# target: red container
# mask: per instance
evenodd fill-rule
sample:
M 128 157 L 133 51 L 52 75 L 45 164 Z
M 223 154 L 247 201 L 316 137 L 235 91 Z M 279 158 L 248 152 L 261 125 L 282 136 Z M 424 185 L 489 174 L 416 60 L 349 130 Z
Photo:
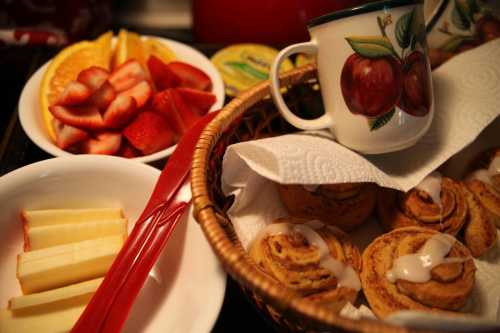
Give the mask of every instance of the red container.
M 270 44 L 285 44 L 306 41 L 310 38 L 306 28 L 307 20 L 334 11 L 360 4 L 363 0 L 243 0 L 239 1 L 229 0 L 193 0 L 192 12 L 193 18 L 193 29 L 195 37 L 199 42 L 214 43 L 228 43 L 251 42 Z

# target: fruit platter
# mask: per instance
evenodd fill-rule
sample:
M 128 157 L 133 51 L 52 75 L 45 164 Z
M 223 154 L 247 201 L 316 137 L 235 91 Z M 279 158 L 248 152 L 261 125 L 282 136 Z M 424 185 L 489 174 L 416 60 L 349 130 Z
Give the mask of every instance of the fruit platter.
M 172 40 L 143 36 L 122 29 L 115 38 L 111 32 L 103 34 L 95 40 L 79 42 L 63 50 L 33 75 L 25 86 L 19 104 L 19 115 L 21 124 L 27 135 L 42 149 L 54 156 L 62 156 L 72 154 L 102 154 L 122 156 L 144 162 L 149 162 L 169 156 L 175 148 L 175 144 L 194 122 L 210 111 L 220 108 L 225 100 L 222 81 L 217 71 L 206 57 L 188 46 Z

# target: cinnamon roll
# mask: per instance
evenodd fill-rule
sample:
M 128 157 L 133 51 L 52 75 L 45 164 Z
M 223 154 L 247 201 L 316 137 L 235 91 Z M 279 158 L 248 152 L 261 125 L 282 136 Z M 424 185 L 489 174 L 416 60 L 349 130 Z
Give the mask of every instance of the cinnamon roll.
M 250 255 L 257 264 L 260 269 L 286 287 L 295 291 L 303 297 L 311 301 L 320 303 L 337 312 L 348 302 L 354 303 L 361 286 L 359 278 L 359 273 L 361 269 L 361 258 L 358 250 L 349 240 L 346 234 L 337 228 L 326 225 L 318 220 L 312 221 L 295 218 L 281 218 L 264 228 L 251 246 Z
M 369 218 L 374 209 L 376 202 L 376 185 L 372 183 L 347 183 L 343 184 L 335 184 L 311 186 L 309 185 L 286 185 L 278 184 L 278 191 L 283 203 L 291 215 L 303 218 L 316 218 L 321 220 L 330 225 L 334 225 L 345 231 L 349 231 L 361 224 Z
M 468 176 L 465 184 L 467 187 L 475 196 L 488 212 L 489 215 L 493 223 L 500 228 L 500 148 L 496 148 L 482 154 L 478 159 L 476 166 L 477 169 Z
M 462 236 L 465 244 L 475 258 L 480 256 L 494 246 L 497 242 L 497 233 L 496 228 L 489 214 L 476 197 L 466 188 L 463 189 L 468 207 L 468 216 L 467 221 L 463 229 L 463 234 Z
M 448 312 L 453 313 L 463 307 L 473 288 L 475 279 L 475 266 L 469 251 L 465 246 L 449 235 L 440 233 L 432 229 L 419 227 L 404 227 L 382 235 L 374 240 L 364 251 L 361 278 L 364 293 L 373 311 L 379 318 L 383 318 L 394 312 L 402 310 L 415 310 L 437 312 Z
M 387 230 L 392 230 L 398 228 L 410 226 L 419 226 L 428 228 L 453 235 L 456 235 L 466 221 L 467 217 L 467 203 L 463 191 L 463 186 L 449 178 L 442 177 L 440 186 L 432 190 L 427 189 L 415 188 L 406 193 L 391 189 L 383 188 L 379 192 L 377 208 L 379 219 L 383 226 Z

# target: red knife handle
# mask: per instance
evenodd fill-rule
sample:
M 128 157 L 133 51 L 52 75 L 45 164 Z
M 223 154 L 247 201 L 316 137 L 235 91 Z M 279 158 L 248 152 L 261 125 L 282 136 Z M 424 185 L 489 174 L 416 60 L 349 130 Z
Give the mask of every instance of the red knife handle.
M 112 306 L 116 306 L 116 298 L 124 284 L 138 267 L 142 267 L 141 259 L 144 260 L 144 255 L 147 254 L 148 245 L 155 240 L 158 225 L 167 230 L 165 221 L 172 220 L 177 220 L 188 205 L 184 202 L 173 205 L 169 210 L 167 205 L 158 207 L 148 219 L 151 219 L 150 223 L 140 223 L 135 226 L 124 245 L 111 266 L 103 281 L 73 328 L 71 332 L 74 333 L 100 332 L 102 323 L 106 320 L 107 315 Z M 151 266 L 144 271 L 149 272 Z M 140 290 L 142 284 L 136 288 Z M 159 251 L 154 259 L 159 255 Z M 135 264 L 140 262 L 140 266 Z
M 142 251 L 139 260 L 141 265 L 135 265 L 130 273 L 130 275 L 116 296 L 114 304 L 110 310 L 101 331 L 108 333 L 120 332 L 127 318 L 136 297 L 142 287 L 148 276 L 150 271 L 156 262 L 172 233 L 189 204 L 184 202 L 180 206 L 178 213 L 158 228 L 152 239 L 148 240 L 148 247 L 147 251 Z

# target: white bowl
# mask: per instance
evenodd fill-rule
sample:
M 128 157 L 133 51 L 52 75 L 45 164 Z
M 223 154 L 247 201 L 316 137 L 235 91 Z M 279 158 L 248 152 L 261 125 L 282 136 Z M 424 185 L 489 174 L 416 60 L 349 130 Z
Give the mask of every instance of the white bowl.
M 5 308 L 10 297 L 22 295 L 16 276 L 16 256 L 23 251 L 23 233 L 19 214 L 22 209 L 72 208 L 95 207 L 121 207 L 129 221 L 129 231 L 142 211 L 153 189 L 160 172 L 153 167 L 112 156 L 82 155 L 50 159 L 27 166 L 0 177 L 0 308 Z M 123 332 L 209 332 L 216 320 L 223 300 L 225 287 L 225 275 L 204 237 L 199 227 L 189 212 L 183 218 L 171 237 L 139 295 Z
M 71 156 L 72 154 L 57 147 L 48 134 L 43 121 L 39 103 L 39 88 L 44 73 L 50 61 L 41 67 L 33 74 L 24 87 L 18 105 L 20 123 L 24 131 L 31 140 L 41 149 L 54 156 Z M 210 111 L 218 110 L 223 106 L 225 97 L 223 81 L 218 71 L 208 58 L 195 49 L 185 44 L 168 39 L 151 36 L 144 36 L 155 38 L 166 44 L 176 55 L 178 60 L 182 61 L 197 67 L 204 71 L 212 80 L 212 92 L 216 97 L 216 103 L 211 107 Z M 153 154 L 130 159 L 136 161 L 146 163 L 152 162 L 170 156 L 175 149 L 176 145 L 164 149 Z

